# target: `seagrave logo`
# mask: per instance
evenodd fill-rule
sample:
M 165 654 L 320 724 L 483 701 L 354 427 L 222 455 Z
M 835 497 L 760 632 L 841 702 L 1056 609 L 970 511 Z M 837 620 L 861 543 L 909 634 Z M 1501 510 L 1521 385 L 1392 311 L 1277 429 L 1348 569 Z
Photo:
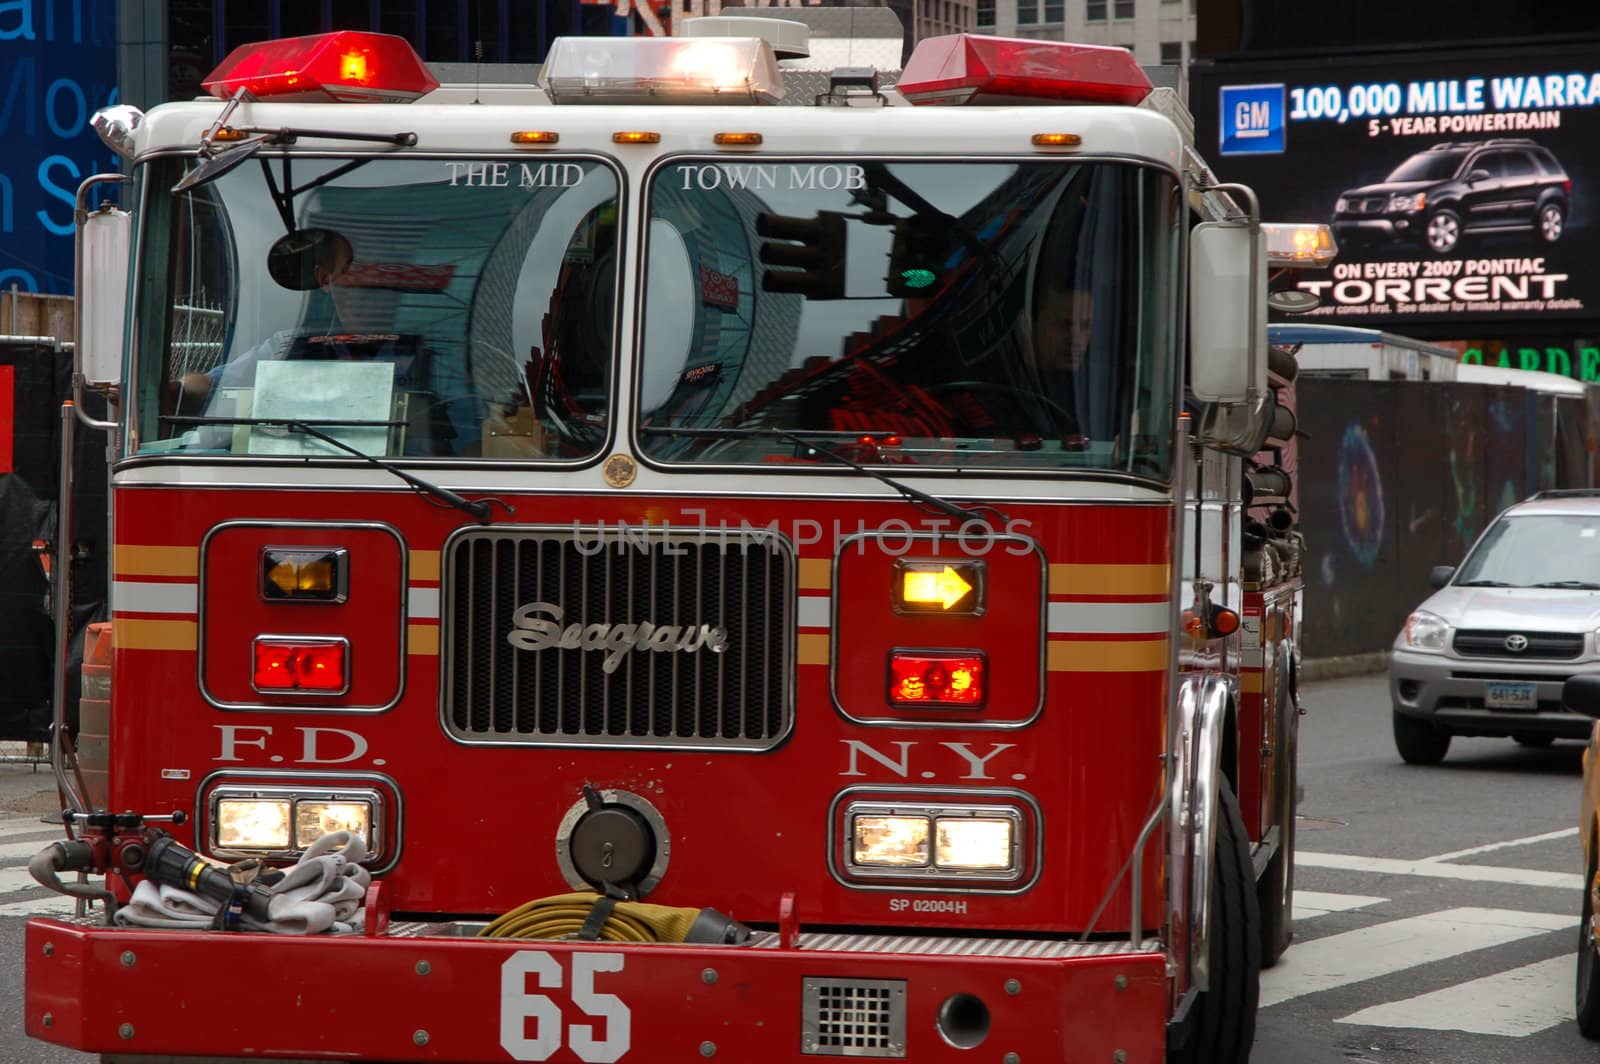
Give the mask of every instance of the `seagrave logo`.
M 728 648 L 727 631 L 718 625 L 657 625 L 649 621 L 636 624 L 611 624 L 603 623 L 560 625 L 565 612 L 561 606 L 545 602 L 535 602 L 518 607 L 513 616 L 513 627 L 506 640 L 517 649 L 536 651 L 552 648 L 606 651 L 602 670 L 608 674 L 615 671 L 629 651 L 694 653 L 702 648 L 720 654 Z

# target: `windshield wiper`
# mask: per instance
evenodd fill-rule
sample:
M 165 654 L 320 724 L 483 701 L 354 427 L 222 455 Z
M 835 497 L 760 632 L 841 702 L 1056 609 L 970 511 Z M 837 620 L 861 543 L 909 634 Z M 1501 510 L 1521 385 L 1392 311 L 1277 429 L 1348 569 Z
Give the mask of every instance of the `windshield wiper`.
M 1530 587 L 1541 588 L 1554 588 L 1600 590 L 1600 584 L 1588 581 L 1574 580 L 1559 580 L 1534 583 Z
M 709 427 L 679 428 L 660 426 L 641 426 L 644 434 L 696 438 L 771 438 L 785 440 L 878 480 L 895 490 L 908 500 L 963 522 L 977 521 L 988 527 L 993 527 L 982 511 L 990 511 L 1004 522 L 1010 521 L 1007 515 L 992 506 L 984 504 L 979 508 L 967 508 L 903 483 L 877 470 L 859 463 L 817 443 L 815 437 L 834 438 L 844 441 L 866 436 L 890 436 L 898 434 L 884 430 L 833 431 L 829 430 L 789 430 L 766 428 Z
M 1474 580 L 1457 582 L 1456 586 L 1465 587 L 1509 587 L 1518 586 L 1507 582 L 1491 580 Z
M 292 432 L 300 432 L 319 440 L 388 472 L 405 482 L 421 493 L 438 499 L 473 516 L 482 523 L 490 523 L 491 503 L 499 504 L 509 513 L 515 513 L 515 508 L 504 500 L 492 497 L 485 500 L 469 500 L 450 490 L 433 484 L 375 456 L 366 453 L 335 438 L 318 427 L 393 427 L 405 423 L 396 421 L 320 419 L 313 420 L 248 417 L 224 417 L 164 415 L 159 419 L 165 423 L 180 425 L 217 425 L 280 426 Z

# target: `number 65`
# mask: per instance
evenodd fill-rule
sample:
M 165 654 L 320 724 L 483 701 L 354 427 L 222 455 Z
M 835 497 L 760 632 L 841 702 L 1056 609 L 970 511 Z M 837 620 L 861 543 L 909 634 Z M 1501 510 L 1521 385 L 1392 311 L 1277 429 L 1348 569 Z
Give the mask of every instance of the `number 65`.
M 547 995 L 527 992 L 527 976 L 536 974 L 540 989 L 559 989 L 563 981 L 562 966 L 554 955 L 541 951 L 519 951 L 503 962 L 501 974 L 500 1043 L 515 1061 L 546 1061 L 564 1044 L 561 1007 Z M 630 1050 L 631 1012 L 618 996 L 593 991 L 595 973 L 622 971 L 625 962 L 623 954 L 576 952 L 569 955 L 572 963 L 570 1001 L 588 1016 L 606 1020 L 606 1037 L 596 1040 L 592 1024 L 574 1024 L 565 1032 L 567 1046 L 584 1064 L 614 1064 Z M 527 1022 L 534 1019 L 534 1034 L 528 1037 Z

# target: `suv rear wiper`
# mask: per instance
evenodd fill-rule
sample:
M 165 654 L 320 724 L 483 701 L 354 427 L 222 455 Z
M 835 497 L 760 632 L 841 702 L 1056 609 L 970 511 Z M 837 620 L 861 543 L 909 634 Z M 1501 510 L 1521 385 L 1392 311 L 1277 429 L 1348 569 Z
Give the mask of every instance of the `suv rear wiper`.
M 1578 580 L 1559 580 L 1534 583 L 1530 587 L 1543 588 L 1581 589 L 1592 590 L 1600 590 L 1600 585 L 1594 582 Z
M 366 453 L 335 438 L 318 427 L 392 427 L 405 423 L 379 420 L 299 419 L 163 415 L 160 419 L 163 423 L 179 425 L 219 425 L 276 426 L 305 434 L 389 472 L 423 494 L 432 496 L 451 506 L 468 513 L 482 523 L 490 523 L 491 503 L 497 503 L 513 514 L 516 509 L 504 500 L 492 497 L 485 500 L 469 500 L 450 490 L 433 484 L 382 459 Z
M 729 438 L 772 438 L 785 440 L 814 453 L 821 455 L 886 484 L 908 500 L 963 522 L 977 521 L 988 527 L 993 527 L 982 511 L 988 510 L 1005 522 L 1009 522 L 1008 516 L 991 505 L 983 504 L 978 508 L 964 507 L 901 482 L 877 470 L 861 464 L 815 442 L 814 437 L 836 437 L 842 440 L 853 440 L 861 436 L 884 437 L 898 434 L 889 431 L 871 430 L 836 432 L 825 430 L 786 430 L 782 429 L 721 427 L 678 428 L 661 426 L 642 426 L 641 431 L 647 434 L 718 439 Z

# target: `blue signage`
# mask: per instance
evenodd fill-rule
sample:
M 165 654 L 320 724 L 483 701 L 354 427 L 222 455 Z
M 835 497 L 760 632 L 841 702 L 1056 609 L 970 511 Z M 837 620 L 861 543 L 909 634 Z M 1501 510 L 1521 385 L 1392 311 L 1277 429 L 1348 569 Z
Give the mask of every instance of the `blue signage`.
M 1275 154 L 1285 152 L 1285 85 L 1281 83 L 1222 87 L 1220 91 L 1221 133 L 1220 151 L 1222 155 Z
M 73 201 L 78 184 L 91 174 L 118 170 L 117 158 L 104 147 L 88 123 L 97 109 L 117 102 L 115 0 L 0 0 L 0 293 L 14 286 L 33 293 L 68 294 L 73 290 Z

